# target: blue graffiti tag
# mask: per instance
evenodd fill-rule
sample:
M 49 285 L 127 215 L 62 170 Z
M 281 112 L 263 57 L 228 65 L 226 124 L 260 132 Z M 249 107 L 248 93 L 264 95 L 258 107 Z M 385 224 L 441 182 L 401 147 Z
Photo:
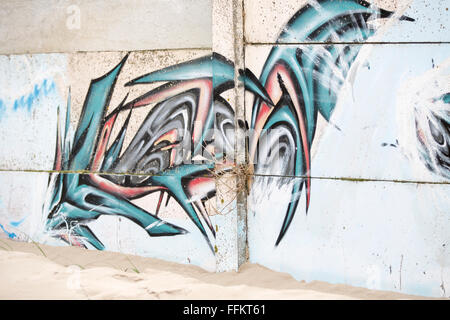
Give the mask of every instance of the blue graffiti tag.
M 10 239 L 16 238 L 18 236 L 14 233 L 11 233 L 6 230 L 2 224 L 0 224 L 0 228 L 5 232 L 3 233 L 6 233 Z
M 54 81 L 50 79 L 45 79 L 39 84 L 35 84 L 32 90 L 28 93 L 23 95 L 18 98 L 13 100 L 9 109 L 13 111 L 24 110 L 31 112 L 34 104 L 41 98 L 46 96 L 51 93 L 55 90 L 56 86 Z M 0 99 L 0 120 L 2 119 L 8 109 L 7 104 L 5 100 Z

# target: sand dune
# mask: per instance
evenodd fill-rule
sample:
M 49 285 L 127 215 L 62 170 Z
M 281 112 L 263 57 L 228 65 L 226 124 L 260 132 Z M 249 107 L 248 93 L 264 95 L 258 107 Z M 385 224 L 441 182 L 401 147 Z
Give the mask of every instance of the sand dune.
M 234 299 L 399 299 L 424 299 L 419 297 L 384 291 L 377 291 L 343 285 L 339 285 L 316 281 L 308 283 L 297 281 L 288 274 L 275 272 L 256 264 L 247 263 L 242 266 L 239 272 L 211 273 L 194 266 L 177 264 L 156 259 L 146 258 L 118 253 L 86 250 L 74 247 L 54 247 L 14 241 L 2 239 L 0 245 L 0 299 Z

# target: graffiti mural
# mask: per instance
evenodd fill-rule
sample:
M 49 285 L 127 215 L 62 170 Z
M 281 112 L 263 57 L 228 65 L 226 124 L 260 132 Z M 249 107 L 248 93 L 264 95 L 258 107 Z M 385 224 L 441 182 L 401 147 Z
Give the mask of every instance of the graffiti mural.
M 86 223 L 103 215 L 120 215 L 133 221 L 146 230 L 149 236 L 173 236 L 185 233 L 187 231 L 157 218 L 164 192 L 175 198 L 208 241 L 207 235 L 194 206 L 204 213 L 202 200 L 211 196 L 213 180 L 206 175 L 212 164 L 194 165 L 181 165 L 186 158 L 191 159 L 193 153 L 185 154 L 181 151 L 191 150 L 185 146 L 192 141 L 194 145 L 193 152 L 197 152 L 201 148 L 207 148 L 200 126 L 206 124 L 211 126 L 215 115 L 210 111 L 212 80 L 210 75 L 203 79 L 189 79 L 175 84 L 165 85 L 129 103 L 125 103 L 126 96 L 120 105 L 110 113 L 106 115 L 106 109 L 113 93 L 115 81 L 127 59 L 126 55 L 121 62 L 105 76 L 92 81 L 73 140 L 68 137 L 70 118 L 70 97 L 68 105 L 64 135 L 58 130 L 54 169 L 58 171 L 78 171 L 82 170 L 94 172 L 87 175 L 55 173 L 51 178 L 51 196 L 44 210 L 48 211 L 47 228 L 57 236 L 73 244 L 85 246 L 84 241 L 99 249 L 103 249 L 104 245 L 89 228 Z M 151 110 L 130 144 L 121 155 L 123 143 L 133 108 L 143 107 L 151 103 L 158 103 Z M 139 198 L 155 192 L 160 192 L 160 199 L 155 212 L 150 213 L 132 204 L 131 200 Z M 128 112 L 128 116 L 114 142 L 107 148 L 111 133 L 118 115 L 122 112 Z M 130 83 L 164 81 L 168 74 L 152 73 Z M 137 176 L 123 175 L 132 171 L 147 175 Z M 174 72 L 174 77 L 186 75 L 185 70 Z M 207 216 L 203 215 L 212 231 L 214 231 Z M 197 195 L 197 201 L 191 202 L 189 198 Z M 102 174 L 96 172 L 119 173 L 118 175 Z
M 429 3 L 416 0 L 390 18 L 381 12 L 377 15 L 387 24 L 375 23 L 369 18 L 363 23 L 357 14 L 338 24 L 336 28 L 349 24 L 347 38 L 340 32 L 335 33 L 333 40 L 321 41 L 309 36 L 305 21 L 314 31 L 314 14 L 304 16 L 308 11 L 317 13 L 316 21 L 323 24 L 332 14 L 332 1 L 310 1 L 310 6 L 300 10 L 282 30 L 275 43 L 267 37 L 262 39 L 254 26 L 246 52 L 246 66 L 256 72 L 275 105 L 286 98 L 290 110 L 300 109 L 306 120 L 290 126 L 291 118 L 284 117 L 285 127 L 279 130 L 281 139 L 257 137 L 257 146 L 267 145 L 254 153 L 258 156 L 248 207 L 248 227 L 249 261 L 282 272 L 287 272 L 299 280 L 350 284 L 373 289 L 398 291 L 431 296 L 448 296 L 447 284 L 449 280 L 448 258 L 449 220 L 448 145 L 449 105 L 446 99 L 450 90 L 449 46 L 436 43 L 392 43 L 402 40 L 407 32 L 416 41 L 420 30 L 438 31 L 427 24 L 436 18 L 436 13 L 446 12 L 442 3 L 433 4 L 429 12 L 425 10 Z M 280 69 L 273 76 L 279 92 L 277 97 L 263 81 L 269 78 L 271 56 L 273 61 L 280 60 L 290 73 Z M 257 99 L 247 99 L 247 108 L 252 107 L 251 121 L 257 122 L 254 110 L 264 104 Z M 289 162 L 296 159 L 303 167 L 295 176 Z M 304 144 L 309 155 L 289 156 Z M 277 15 L 264 12 L 266 21 Z M 333 32 L 327 24 L 320 32 Z M 261 167 L 265 149 L 267 166 Z M 366 39 L 362 30 L 367 28 L 371 34 Z M 365 6 L 360 2 L 354 1 L 352 6 Z M 277 150 L 282 156 L 273 162 Z M 337 6 L 351 2 L 335 1 Z
M 226 155 L 233 155 L 234 113 L 232 108 L 219 94 L 233 87 L 234 72 L 232 63 L 219 55 L 215 54 L 147 74 L 129 82 L 127 86 L 152 83 L 162 81 L 166 83 L 129 102 L 126 95 L 118 107 L 107 115 L 106 109 L 113 93 L 116 79 L 127 60 L 127 56 L 113 69 L 102 77 L 91 82 L 74 136 L 70 139 L 70 94 L 68 102 L 65 128 L 58 124 L 54 169 L 49 182 L 49 196 L 44 208 L 47 218 L 46 227 L 52 235 L 72 244 L 83 246 L 89 244 L 98 249 L 105 247 L 86 224 L 102 215 L 116 215 L 126 217 L 145 229 L 149 236 L 174 236 L 186 233 L 184 229 L 157 218 L 164 194 L 168 194 L 166 205 L 170 198 L 175 199 L 204 237 L 213 252 L 213 247 L 205 229 L 209 228 L 214 238 L 215 232 L 204 203 L 215 195 L 215 176 L 228 171 L 231 165 Z M 123 145 L 132 112 L 138 108 L 145 108 L 152 104 L 157 104 L 149 110 L 145 119 L 127 147 Z M 154 212 L 148 212 L 135 205 L 131 201 L 159 191 L 159 200 Z M 118 134 L 108 148 L 109 140 L 118 115 L 127 112 L 128 116 Z M 250 90 L 260 90 L 252 78 L 247 81 Z M 219 76 L 211 77 L 213 65 Z M 225 159 L 219 168 L 216 164 L 218 159 Z M 195 160 L 197 156 L 202 157 L 200 161 Z M 86 174 L 70 172 L 91 172 Z
M 226 0 L 214 9 L 213 48 L 182 48 L 133 51 L 68 52 L 37 54 L 0 55 L 0 238 L 113 251 L 196 265 L 210 271 L 228 271 L 248 260 L 306 281 L 317 280 L 431 296 L 448 295 L 449 261 L 450 113 L 450 44 L 448 40 L 448 1 L 431 3 L 424 0 L 386 1 L 336 0 L 281 1 L 246 0 L 232 3 L 243 6 L 243 33 L 231 26 L 236 20 L 221 10 Z M 244 50 L 235 47 L 242 34 Z
M 334 109 L 338 93 L 347 76 L 349 70 L 361 47 L 349 44 L 345 45 L 307 46 L 274 46 L 264 66 L 259 80 L 276 104 L 271 106 L 267 102 L 256 99 L 252 111 L 251 125 L 256 133 L 250 145 L 250 157 L 255 154 L 261 131 L 272 132 L 276 129 L 281 134 L 274 140 L 263 139 L 265 145 L 261 150 L 255 172 L 257 174 L 273 174 L 270 155 L 276 152 L 275 148 L 279 148 L 278 152 L 283 152 L 283 170 L 276 173 L 283 176 L 306 176 L 301 180 L 296 179 L 293 186 L 291 199 L 276 244 L 282 240 L 295 214 L 303 188 L 306 188 L 306 212 L 309 206 L 311 187 L 310 171 L 311 165 L 311 157 L 310 152 L 316 129 L 317 118 L 319 113 L 328 121 Z M 385 10 L 376 8 L 365 1 L 314 1 L 297 12 L 288 23 L 277 40 L 278 43 L 291 43 L 308 41 L 317 42 L 341 42 L 346 43 L 363 42 L 375 33 L 375 29 L 367 23 L 369 19 L 390 17 L 393 13 Z M 400 20 L 414 21 L 410 17 L 401 16 Z M 286 184 L 284 179 L 278 183 Z M 280 144 L 281 139 L 287 142 Z
M 87 225 L 102 215 L 115 215 L 128 218 L 145 230 L 150 237 L 185 235 L 186 230 L 158 217 L 164 194 L 176 201 L 195 225 L 214 253 L 213 245 L 206 228 L 215 236 L 215 231 L 204 203 L 215 196 L 215 177 L 232 169 L 233 165 L 235 119 L 233 108 L 221 95 L 234 87 L 234 64 L 216 52 L 214 54 L 145 74 L 127 83 L 126 86 L 165 83 L 128 102 L 127 95 L 111 113 L 107 111 L 115 86 L 116 80 L 127 61 L 127 56 L 107 74 L 91 82 L 75 132 L 70 136 L 70 95 L 64 125 L 58 124 L 54 169 L 49 181 L 48 196 L 44 209 L 47 218 L 46 227 L 49 233 L 73 245 L 84 246 L 88 244 L 99 250 L 105 247 Z M 241 129 L 247 128 L 249 141 L 248 160 L 255 175 L 253 183 L 261 185 L 267 175 L 275 174 L 284 178 L 276 180 L 281 185 L 291 182 L 290 198 L 275 245 L 282 241 L 295 215 L 302 193 L 306 199 L 306 213 L 310 205 L 311 189 L 311 147 L 315 137 L 318 115 L 329 121 L 335 107 L 338 94 L 362 46 L 350 44 L 362 43 L 376 32 L 369 20 L 390 18 L 393 13 L 376 7 L 364 1 L 348 0 L 343 1 L 312 1 L 293 16 L 278 38 L 277 43 L 316 42 L 338 42 L 343 44 L 337 45 L 309 46 L 305 45 L 274 46 L 268 56 L 258 79 L 250 69 L 239 70 L 239 80 L 255 97 L 249 124 L 240 124 Z M 430 113 L 429 131 L 438 147 L 431 156 L 429 151 L 422 152 L 426 161 L 448 168 L 448 113 Z M 126 147 L 124 141 L 132 112 L 140 107 L 148 110 L 145 119 Z M 142 209 L 132 201 L 159 192 L 159 200 L 153 212 Z M 116 137 L 110 137 L 118 116 L 126 112 L 127 118 Z M 417 129 L 422 146 L 428 146 L 423 137 L 423 130 Z M 438 98 L 435 103 L 448 103 L 448 94 Z M 401 15 L 400 20 L 414 22 L 412 18 Z

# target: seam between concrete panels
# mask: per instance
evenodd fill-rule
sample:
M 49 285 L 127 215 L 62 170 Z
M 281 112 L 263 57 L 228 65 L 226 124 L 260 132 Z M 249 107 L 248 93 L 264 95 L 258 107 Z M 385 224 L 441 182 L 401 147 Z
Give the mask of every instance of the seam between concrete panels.
M 309 176 L 301 175 L 303 176 L 283 175 L 274 175 L 266 174 L 268 175 L 260 174 L 253 174 L 253 176 L 265 177 L 286 178 L 299 179 L 303 179 L 307 178 L 319 180 L 336 180 L 340 181 L 363 182 L 387 182 L 409 184 L 421 184 L 444 185 L 450 185 L 450 182 L 446 181 L 433 181 L 413 180 L 391 179 L 385 179 L 367 178 L 345 177 L 329 177 L 313 176 Z
M 394 179 L 386 179 L 351 177 L 341 177 L 337 176 L 333 177 L 315 176 L 309 176 L 301 175 L 297 176 L 293 175 L 286 175 L 264 174 L 252 174 L 252 176 L 259 177 L 291 178 L 303 179 L 307 178 L 319 180 L 336 180 L 358 182 L 387 182 L 398 183 L 421 184 L 448 185 L 450 185 L 450 182 L 446 181 L 434 181 L 416 180 Z M 81 170 L 63 170 L 59 171 L 55 170 L 21 169 L 0 169 L 0 172 L 13 172 L 36 173 L 45 173 L 54 174 L 58 173 L 63 174 L 86 174 L 109 175 L 118 175 L 149 176 L 160 176 L 160 174 L 151 174 L 139 172 L 105 172 Z
M 150 49 L 128 50 L 89 50 L 67 51 L 29 51 L 8 53 L 4 53 L 0 52 L 0 55 L 4 56 L 25 55 L 51 54 L 75 54 L 98 53 L 118 53 L 116 52 L 125 53 L 131 53 L 154 52 L 163 52 L 182 51 L 191 50 L 208 51 L 212 51 L 213 47 L 179 47 L 177 48 L 163 48 L 159 49 L 155 48 Z
M 304 45 L 368 45 L 366 44 L 375 45 L 419 45 L 426 44 L 433 45 L 450 44 L 450 41 L 443 41 L 439 42 L 435 41 L 421 41 L 413 42 L 415 41 L 405 42 L 382 42 L 368 41 L 366 42 L 284 42 L 280 43 L 276 42 L 245 42 L 244 45 L 262 45 L 281 46 Z

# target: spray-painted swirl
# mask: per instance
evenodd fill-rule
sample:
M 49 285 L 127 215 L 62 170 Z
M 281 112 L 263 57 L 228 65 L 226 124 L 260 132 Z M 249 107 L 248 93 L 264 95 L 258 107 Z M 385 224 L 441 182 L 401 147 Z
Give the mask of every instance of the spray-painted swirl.
M 43 209 L 47 216 L 47 229 L 69 243 L 84 246 L 88 243 L 101 250 L 105 247 L 86 224 L 102 215 L 118 215 L 130 219 L 146 230 L 149 236 L 171 236 L 183 234 L 186 230 L 160 219 L 158 214 L 164 192 L 175 199 L 205 238 L 210 248 L 214 251 L 204 225 L 216 236 L 203 202 L 215 195 L 214 177 L 209 173 L 215 166 L 214 161 L 234 152 L 234 136 L 235 122 L 233 109 L 220 94 L 234 87 L 234 67 L 232 62 L 215 53 L 215 54 L 148 73 L 131 81 L 125 85 L 166 83 L 129 102 L 126 96 L 114 111 L 106 115 L 117 78 L 128 56 L 104 76 L 91 82 L 73 139 L 69 137 L 70 96 L 67 111 L 65 129 L 58 127 L 54 170 L 59 171 L 80 171 L 89 173 L 56 173 L 51 176 L 48 199 Z M 311 166 L 310 151 L 316 128 L 318 112 L 328 121 L 335 106 L 338 93 L 361 46 L 347 44 L 364 41 L 375 32 L 366 22 L 373 17 L 389 18 L 391 12 L 376 8 L 364 1 L 348 0 L 336 1 L 325 0 L 311 2 L 295 14 L 279 37 L 278 43 L 317 42 L 343 42 L 339 45 L 299 45 L 273 46 L 258 80 L 250 70 L 240 70 L 239 80 L 255 96 L 250 125 L 251 133 L 249 149 L 250 164 L 254 164 L 257 181 L 262 175 L 276 171 L 288 180 L 295 176 L 291 192 L 291 197 L 276 244 L 282 240 L 295 214 L 303 188 L 306 188 L 306 211 L 309 206 L 311 186 L 310 172 Z M 122 151 L 132 111 L 138 108 L 148 108 L 147 116 L 127 147 Z M 154 214 L 135 206 L 131 201 L 159 191 L 160 197 Z M 444 125 L 436 119 L 431 121 L 436 142 L 448 147 L 448 141 L 440 139 L 439 132 L 448 128 L 448 117 Z M 120 113 L 129 113 L 126 121 L 110 146 L 109 140 L 117 118 Z M 190 162 L 200 155 L 205 161 L 199 165 Z M 439 157 L 448 153 L 448 149 L 441 149 Z M 214 137 L 209 133 L 215 128 Z
M 419 142 L 418 147 L 421 159 L 429 170 L 445 177 L 450 178 L 450 93 L 447 93 L 426 102 L 431 106 L 423 107 L 419 110 L 415 108 L 415 121 L 417 138 Z
M 288 166 L 282 174 L 289 177 L 303 177 L 303 179 L 293 179 L 292 196 L 276 244 L 279 244 L 286 232 L 296 212 L 303 186 L 306 185 L 306 213 L 310 204 L 311 181 L 310 177 L 311 161 L 310 151 L 316 129 L 317 118 L 319 112 L 328 122 L 335 106 L 338 93 L 361 47 L 354 42 L 362 42 L 374 34 L 374 29 L 366 23 L 373 18 L 386 18 L 392 15 L 392 12 L 377 8 L 364 1 L 345 0 L 341 1 L 312 1 L 296 13 L 283 30 L 278 39 L 277 43 L 317 42 L 321 45 L 286 45 L 273 47 L 264 65 L 259 81 L 275 105 L 271 105 L 259 98 L 255 99 L 252 112 L 251 126 L 254 130 L 249 152 L 251 160 L 256 163 L 255 174 L 267 172 L 263 167 L 271 160 L 264 160 L 270 155 L 277 153 L 285 157 L 293 158 L 293 164 Z M 260 139 L 261 134 L 280 127 L 284 128 L 279 138 L 292 140 L 292 153 L 279 152 L 276 148 L 285 147 L 278 142 L 262 148 L 259 144 L 274 140 Z M 339 42 L 344 44 L 322 44 L 328 42 Z M 413 20 L 403 16 L 399 20 Z M 284 184 L 286 179 L 279 179 L 279 183 Z M 262 151 L 257 154 L 257 149 Z

